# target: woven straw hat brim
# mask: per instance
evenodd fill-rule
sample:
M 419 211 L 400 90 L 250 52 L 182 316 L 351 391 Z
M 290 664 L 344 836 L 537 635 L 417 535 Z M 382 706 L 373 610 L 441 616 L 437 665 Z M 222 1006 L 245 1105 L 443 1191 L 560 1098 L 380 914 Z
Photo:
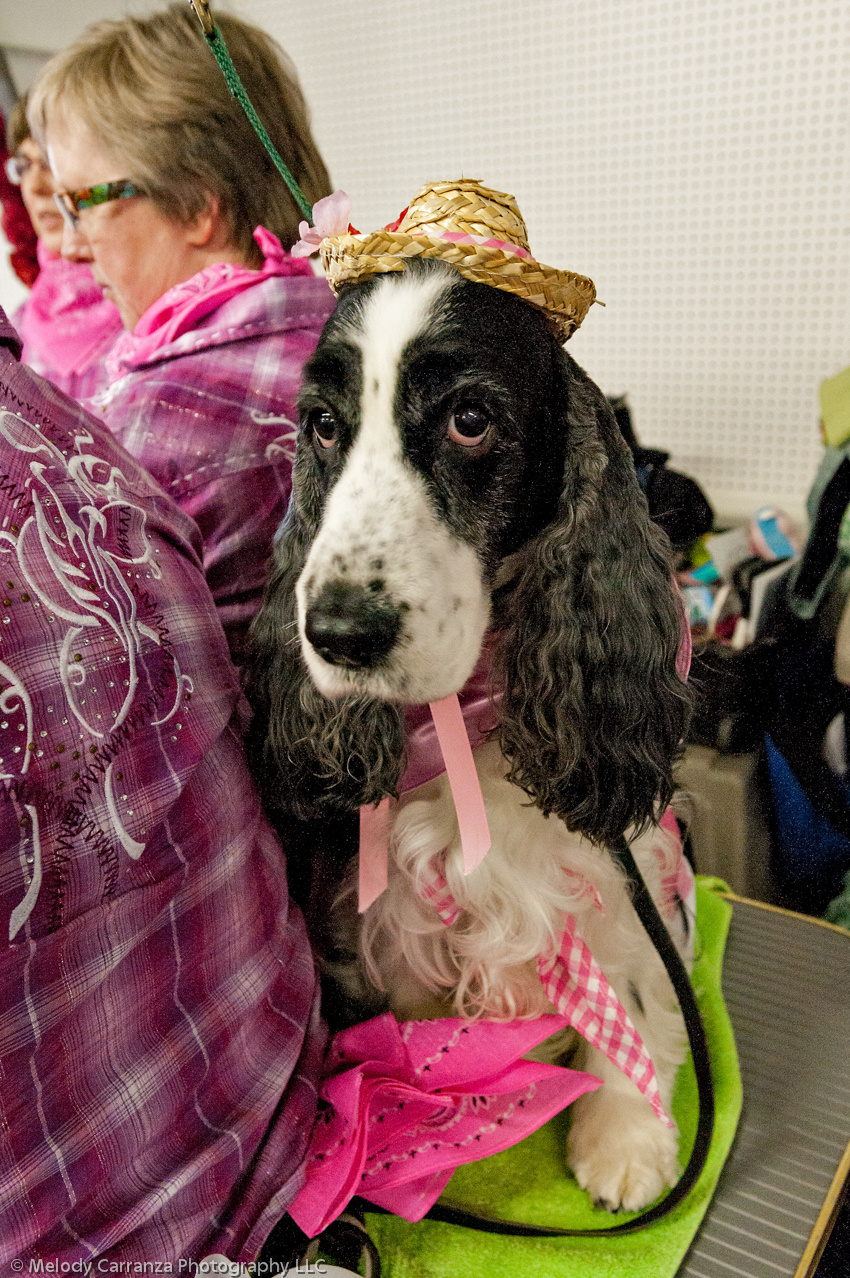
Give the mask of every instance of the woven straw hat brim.
M 345 284 L 363 281 L 376 274 L 403 271 L 407 261 L 416 258 L 437 258 L 449 264 L 467 279 L 511 293 L 541 310 L 546 314 L 562 343 L 578 328 L 596 297 L 595 285 L 587 277 L 553 268 L 505 250 L 476 244 L 457 243 L 424 235 L 410 235 L 399 232 L 377 231 L 362 236 L 349 233 L 327 238 L 321 245 L 321 258 L 331 287 L 335 293 Z

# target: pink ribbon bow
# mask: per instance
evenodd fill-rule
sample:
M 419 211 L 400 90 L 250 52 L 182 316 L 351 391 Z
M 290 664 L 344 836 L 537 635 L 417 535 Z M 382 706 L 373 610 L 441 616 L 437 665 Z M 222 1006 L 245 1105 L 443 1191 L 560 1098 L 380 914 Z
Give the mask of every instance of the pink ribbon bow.
M 457 693 L 445 698 L 428 704 L 430 709 L 456 809 L 462 846 L 464 874 L 469 874 L 483 859 L 492 844 L 484 803 L 471 748 Z M 387 887 L 390 799 L 385 797 L 377 806 L 360 808 L 359 891 L 359 911 L 364 912 Z

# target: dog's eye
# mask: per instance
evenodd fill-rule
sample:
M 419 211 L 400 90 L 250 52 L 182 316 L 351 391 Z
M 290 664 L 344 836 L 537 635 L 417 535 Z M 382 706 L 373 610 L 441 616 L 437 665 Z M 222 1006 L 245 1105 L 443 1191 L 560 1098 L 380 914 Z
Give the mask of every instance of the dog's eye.
M 482 442 L 491 424 L 490 416 L 484 408 L 471 402 L 462 402 L 456 406 L 450 419 L 447 434 L 452 441 L 466 447 L 472 447 Z
M 336 441 L 337 424 L 335 418 L 328 410 L 316 408 L 311 412 L 308 421 L 310 426 L 313 431 L 318 442 L 323 448 L 327 449 L 332 447 Z

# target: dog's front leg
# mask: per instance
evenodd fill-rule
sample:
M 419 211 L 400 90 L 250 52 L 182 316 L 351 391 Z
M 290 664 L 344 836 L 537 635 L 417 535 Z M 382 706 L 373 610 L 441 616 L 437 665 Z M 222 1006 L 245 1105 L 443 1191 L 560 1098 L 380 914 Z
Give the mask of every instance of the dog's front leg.
M 604 1086 L 574 1102 L 567 1148 L 568 1162 L 580 1185 L 600 1204 L 612 1211 L 642 1209 L 679 1178 L 678 1132 L 661 1121 L 636 1085 L 609 1059 L 582 1039 L 573 1065 L 601 1078 Z M 606 912 L 590 911 L 582 920 L 583 935 L 643 1042 L 653 1062 L 661 1103 L 669 1116 L 676 1074 L 687 1053 L 687 1038 L 673 988 L 660 957 L 639 922 L 624 878 L 620 875 L 600 882 Z M 667 873 L 676 862 L 676 848 L 662 829 L 654 828 L 632 842 L 632 851 L 657 905 L 662 899 L 662 869 Z M 684 911 L 678 912 L 667 925 L 686 966 L 690 967 L 692 940 Z
M 573 1104 L 567 1151 L 569 1164 L 580 1186 L 588 1192 L 595 1202 L 611 1211 L 641 1209 L 658 1197 L 665 1186 L 674 1184 L 680 1174 L 677 1158 L 678 1133 L 661 1122 L 637 1087 L 600 1051 L 583 1042 L 575 1062 L 576 1067 L 600 1077 L 604 1084 L 598 1091 L 582 1097 Z M 668 1110 L 671 1087 L 668 1081 L 658 1077 L 662 1100 Z

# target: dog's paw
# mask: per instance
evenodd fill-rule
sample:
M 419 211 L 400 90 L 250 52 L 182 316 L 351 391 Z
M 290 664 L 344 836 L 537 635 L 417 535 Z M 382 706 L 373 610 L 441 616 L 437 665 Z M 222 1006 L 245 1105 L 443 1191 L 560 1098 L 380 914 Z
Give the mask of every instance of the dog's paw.
M 580 1186 L 588 1192 L 596 1204 L 613 1211 L 639 1211 L 656 1199 L 665 1187 L 674 1184 L 680 1173 L 677 1157 L 678 1136 L 676 1131 L 662 1124 L 642 1097 L 617 1095 L 606 1097 L 599 1093 L 587 1098 L 587 1104 L 576 1106 L 567 1146 L 568 1162 Z

